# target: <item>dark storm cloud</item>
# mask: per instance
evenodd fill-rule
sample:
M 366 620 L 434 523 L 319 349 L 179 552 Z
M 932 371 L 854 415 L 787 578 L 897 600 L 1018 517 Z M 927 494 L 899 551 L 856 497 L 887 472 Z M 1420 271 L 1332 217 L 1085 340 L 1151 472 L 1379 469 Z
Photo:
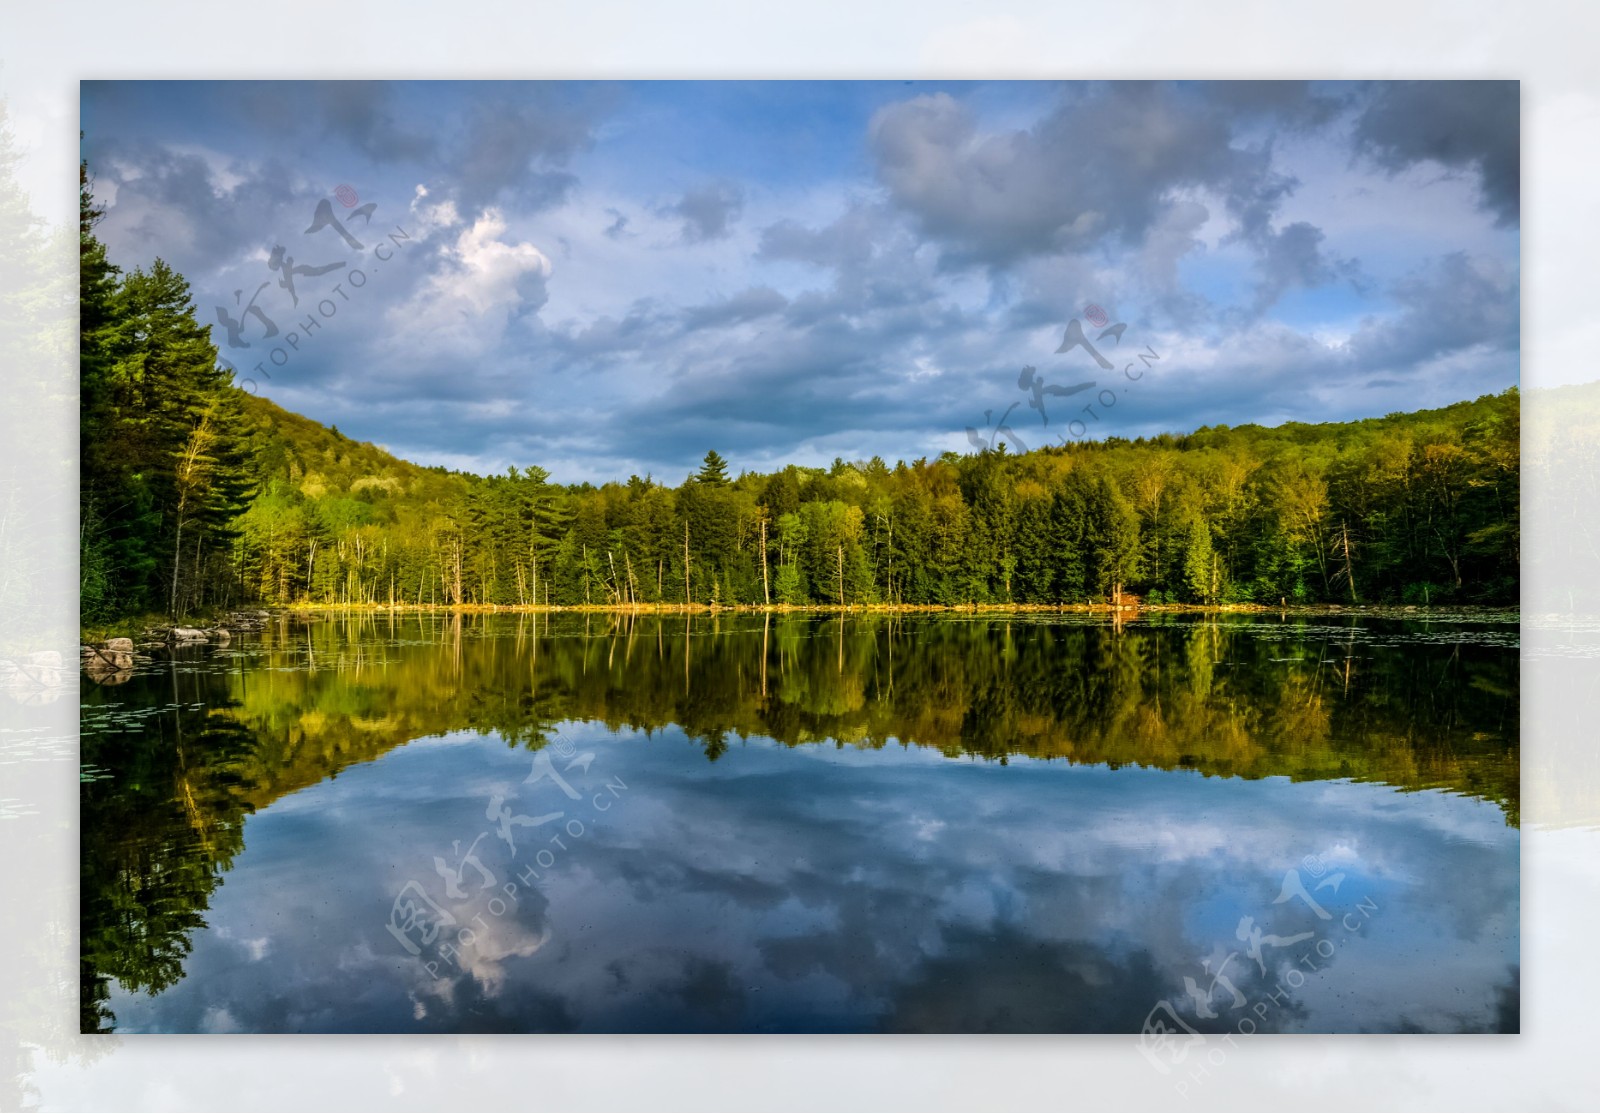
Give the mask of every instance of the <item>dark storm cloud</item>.
M 1295 222 L 1276 232 L 1265 232 L 1255 240 L 1259 250 L 1256 265 L 1260 278 L 1257 288 L 1255 310 L 1259 313 L 1268 309 L 1287 291 L 1295 288 L 1312 289 L 1338 281 L 1347 281 L 1359 287 L 1365 283 L 1359 262 L 1332 256 L 1322 247 L 1326 238 L 1322 230 L 1307 222 Z
M 1520 282 L 1516 271 L 1503 262 L 1456 252 L 1439 259 L 1396 284 L 1391 293 L 1404 311 L 1392 320 L 1365 328 L 1353 338 L 1350 346 L 1357 365 L 1373 371 L 1406 369 L 1426 361 L 1481 345 L 1515 360 L 1520 340 Z
M 879 176 L 893 199 L 958 262 L 1004 265 L 1029 256 L 1080 250 L 1102 243 L 1136 244 L 1162 211 L 1172 190 L 1203 186 L 1221 194 L 1249 227 L 1264 220 L 1295 183 L 1271 171 L 1267 153 L 1233 146 L 1232 117 L 1202 97 L 1168 85 L 1118 84 L 1092 96 L 1064 101 L 1034 127 L 1024 130 L 982 133 L 970 109 L 946 94 L 919 97 L 881 109 L 872 120 L 868 138 Z
M 281 150 L 285 142 L 310 140 L 320 134 L 344 142 L 375 163 L 432 161 L 437 153 L 437 141 L 418 122 L 401 119 L 393 83 L 370 81 L 316 81 L 308 82 L 249 82 L 212 86 L 218 96 L 226 100 L 238 97 L 239 111 L 275 138 L 271 147 Z
M 682 219 L 682 236 L 687 242 L 696 243 L 719 239 L 727 235 L 731 226 L 743 211 L 744 193 L 738 186 L 728 183 L 712 183 L 686 193 L 665 211 Z
M 437 143 L 434 137 L 397 119 L 393 101 L 393 85 L 380 82 L 341 81 L 316 83 L 313 94 L 320 107 L 323 123 L 328 132 L 346 141 L 375 162 L 401 161 L 424 162 L 432 160 L 437 152 Z
M 1313 128 L 1327 123 L 1349 104 L 1353 94 L 1341 87 L 1320 87 L 1309 81 L 1238 80 L 1204 82 L 1193 88 L 1217 106 L 1247 120 L 1268 119 L 1291 128 Z
M 1354 136 L 1357 148 L 1385 169 L 1395 173 L 1422 161 L 1432 161 L 1457 170 L 1471 170 L 1477 172 L 1484 206 L 1504 225 L 1517 225 L 1520 213 L 1520 86 L 1514 81 L 1420 81 L 1377 84 L 1373 101 L 1356 119 Z
M 458 199 L 468 212 L 504 200 L 514 200 L 522 207 L 538 210 L 559 203 L 578 181 L 565 167 L 573 155 L 592 144 L 594 125 L 609 103 L 609 96 L 569 92 L 557 83 L 520 85 L 491 96 L 475 98 L 465 112 L 465 134 L 447 172 Z
M 942 246 L 946 264 L 981 263 L 998 270 L 1027 259 L 1124 247 L 1138 250 L 1143 278 L 1166 312 L 1192 318 L 1204 304 L 1178 282 L 1177 263 L 1199 245 L 1192 235 L 1209 216 L 1205 206 L 1180 195 L 1187 188 L 1214 194 L 1238 225 L 1226 241 L 1249 246 L 1258 275 L 1253 313 L 1264 313 L 1288 290 L 1364 280 L 1359 262 L 1328 250 L 1324 230 L 1304 219 L 1278 229 L 1273 222 L 1300 182 L 1276 166 L 1272 138 L 1281 132 L 1304 133 L 1324 125 L 1355 96 L 1341 87 L 1329 95 L 1299 81 L 1194 85 L 1119 84 L 1083 97 L 1065 99 L 1031 130 L 983 133 L 965 106 L 946 96 L 924 97 L 883 108 L 874 119 L 870 136 L 879 176 L 896 204 Z M 769 253 L 798 255 L 810 246 L 777 228 L 769 233 Z
M 115 185 L 114 200 L 106 205 L 107 215 L 97 230 L 116 262 L 126 267 L 146 266 L 158 255 L 179 266 L 192 280 L 213 269 L 243 262 L 253 252 L 266 251 L 290 236 L 298 237 L 310 223 L 320 194 L 308 191 L 287 166 L 273 159 L 254 166 L 228 160 L 214 160 L 196 152 L 137 144 L 86 141 L 86 157 L 100 198 L 112 194 L 107 185 Z

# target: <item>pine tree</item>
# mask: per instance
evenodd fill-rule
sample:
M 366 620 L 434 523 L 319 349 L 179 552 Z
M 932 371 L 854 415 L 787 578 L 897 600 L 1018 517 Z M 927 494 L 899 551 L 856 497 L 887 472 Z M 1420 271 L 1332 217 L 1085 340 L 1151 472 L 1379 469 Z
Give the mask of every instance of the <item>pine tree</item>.
M 711 486 L 725 486 L 728 482 L 726 461 L 714 450 L 710 450 L 706 455 L 702 466 L 694 478 L 696 482 Z
M 229 372 L 218 366 L 217 351 L 196 315 L 187 280 L 158 258 L 148 271 L 136 269 L 121 279 L 93 230 L 104 213 L 94 204 L 86 164 L 80 166 L 80 276 L 82 555 L 86 570 L 115 582 L 84 601 L 91 615 L 164 607 L 176 616 L 203 599 L 209 560 L 233 541 L 235 521 L 253 493 L 256 468 L 248 453 L 249 428 Z M 231 569 L 220 579 L 233 583 Z
M 105 213 L 95 204 L 86 163 L 80 163 L 80 269 L 79 273 L 80 353 L 80 609 L 86 618 L 106 618 L 126 604 L 129 578 L 150 570 L 138 553 L 129 553 L 127 539 L 119 539 L 127 512 L 137 499 L 128 476 L 114 450 L 116 416 L 109 388 L 116 341 L 115 301 L 119 274 L 93 230 Z

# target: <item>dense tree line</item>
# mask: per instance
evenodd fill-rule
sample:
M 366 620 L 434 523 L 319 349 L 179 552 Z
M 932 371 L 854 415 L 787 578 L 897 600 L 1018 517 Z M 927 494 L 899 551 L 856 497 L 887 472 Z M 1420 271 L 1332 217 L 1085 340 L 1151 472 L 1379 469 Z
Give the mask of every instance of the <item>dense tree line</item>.
M 83 195 L 83 604 L 86 617 L 248 602 L 404 605 L 659 605 L 1071 604 L 1141 598 L 1148 603 L 1516 603 L 1518 587 L 1519 397 L 1515 389 L 1437 410 L 1348 423 L 1205 428 L 1186 435 L 1077 444 L 1016 455 L 1000 450 L 887 464 L 882 459 L 734 475 L 717 452 L 675 487 L 641 476 L 602 485 L 557 485 L 536 465 L 486 477 L 413 466 L 234 388 L 190 303 L 185 281 L 165 264 L 119 276 L 92 235 L 96 214 L 86 186 Z
M 80 183 L 80 607 L 86 619 L 156 609 L 178 615 L 205 605 L 216 582 L 229 579 L 236 522 L 254 488 L 256 469 L 247 452 L 249 424 L 242 410 L 244 396 L 221 367 L 207 327 L 198 322 L 186 280 L 158 258 L 149 269 L 124 273 L 111 263 L 93 228 L 104 213 L 94 205 L 85 167 Z
M 241 596 L 279 602 L 526 605 L 749 604 L 821 605 L 1105 602 L 1131 592 L 1150 602 L 1514 603 L 1518 568 L 1518 399 L 1515 391 L 1435 411 L 1339 425 L 1227 428 L 1010 455 L 1002 451 L 886 465 L 881 459 L 734 477 L 714 451 L 699 471 L 673 488 L 637 475 L 620 484 L 559 486 L 534 466 L 484 478 L 410 467 L 328 430 L 311 437 L 306 423 L 254 398 L 262 491 L 239 519 L 235 569 Z

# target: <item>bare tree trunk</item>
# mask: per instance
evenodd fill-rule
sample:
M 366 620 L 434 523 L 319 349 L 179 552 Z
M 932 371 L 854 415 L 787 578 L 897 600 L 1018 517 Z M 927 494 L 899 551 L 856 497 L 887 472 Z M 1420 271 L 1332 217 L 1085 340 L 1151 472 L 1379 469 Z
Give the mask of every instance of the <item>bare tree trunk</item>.
M 173 619 L 178 619 L 178 599 L 179 570 L 181 563 L 181 549 L 184 520 L 181 505 L 177 518 L 176 527 L 174 561 L 174 565 L 169 604 L 169 610 Z
M 764 515 L 760 518 L 760 533 L 764 605 L 770 607 L 770 594 L 768 580 L 768 573 L 766 527 L 766 519 Z M 763 694 L 764 692 L 764 672 L 763 674 Z
M 1341 521 L 1341 551 L 1345 565 L 1345 574 L 1351 594 L 1352 603 L 1358 602 L 1357 593 L 1353 573 L 1353 564 L 1347 526 L 1345 522 Z

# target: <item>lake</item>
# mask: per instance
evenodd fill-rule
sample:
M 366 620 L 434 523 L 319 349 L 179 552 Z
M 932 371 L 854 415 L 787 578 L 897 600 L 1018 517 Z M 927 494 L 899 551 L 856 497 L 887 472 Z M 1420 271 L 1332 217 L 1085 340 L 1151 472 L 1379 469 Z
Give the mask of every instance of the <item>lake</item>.
M 124 684 L 82 683 L 82 1027 L 123 1032 L 1084 1032 L 1140 1034 L 1158 1068 L 1209 1033 L 1515 1031 L 1519 1026 L 1519 651 L 1516 619 L 1150 614 L 1124 623 L 1082 614 L 362 615 L 274 619 L 263 632 L 144 661 Z

